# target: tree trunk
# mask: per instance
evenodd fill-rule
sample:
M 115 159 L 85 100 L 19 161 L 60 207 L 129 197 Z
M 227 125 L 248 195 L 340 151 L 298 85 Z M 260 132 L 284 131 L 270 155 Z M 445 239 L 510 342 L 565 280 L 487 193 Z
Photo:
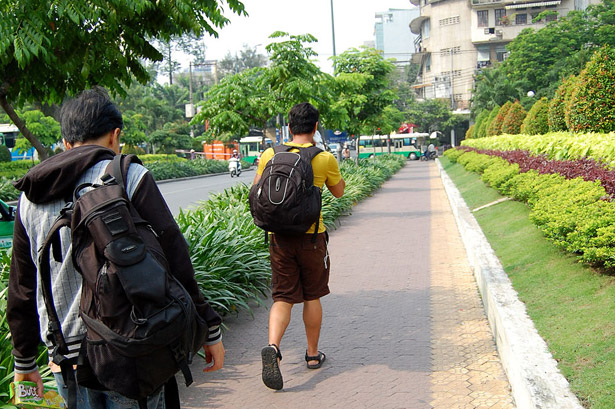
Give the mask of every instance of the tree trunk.
M 5 93 L 0 92 L 0 105 L 20 131 L 23 136 L 28 140 L 38 153 L 40 160 L 42 161 L 48 158 L 48 154 L 46 150 L 39 140 L 35 137 L 27 127 L 24 121 L 17 114 L 12 106 L 7 100 Z
M 171 43 L 169 40 L 168 47 L 168 51 L 169 79 L 169 85 L 173 85 L 173 73 L 172 56 L 171 47 Z

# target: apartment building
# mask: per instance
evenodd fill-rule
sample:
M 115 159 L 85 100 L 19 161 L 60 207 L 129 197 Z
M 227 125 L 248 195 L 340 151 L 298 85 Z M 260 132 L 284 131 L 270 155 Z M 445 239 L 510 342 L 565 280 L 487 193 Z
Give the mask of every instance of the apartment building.
M 379 12 L 375 14 L 376 22 L 374 28 L 374 38 L 375 36 L 374 48 L 382 51 L 385 59 L 395 58 L 398 65 L 409 65 L 414 51 L 413 44 L 417 36 L 408 29 L 410 22 L 421 14 L 418 7 L 411 9 L 390 9 L 385 12 Z
M 516 37 L 524 28 L 531 27 L 537 31 L 549 22 L 574 10 L 585 9 L 589 3 L 594 3 L 599 0 L 549 0 L 545 1 L 517 0 L 410 0 L 411 3 L 420 7 L 420 16 L 410 22 L 410 31 L 417 35 L 412 61 L 420 65 L 419 78 L 414 86 L 420 98 L 427 99 L 437 98 L 450 100 L 453 110 L 463 110 L 469 108 L 475 73 L 482 68 L 504 60 L 507 54 L 506 45 Z M 557 12 L 539 21 L 534 20 L 539 13 L 549 10 Z

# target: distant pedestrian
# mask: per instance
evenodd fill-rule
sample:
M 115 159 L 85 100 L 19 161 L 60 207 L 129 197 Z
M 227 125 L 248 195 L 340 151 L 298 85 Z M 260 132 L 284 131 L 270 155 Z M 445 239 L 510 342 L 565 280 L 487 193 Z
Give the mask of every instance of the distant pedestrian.
M 330 265 L 330 260 L 327 247 L 328 237 L 322 219 L 322 212 L 319 218 L 317 235 L 314 241 L 315 224 L 304 233 L 306 234 L 292 235 L 269 233 L 270 244 L 269 248 L 272 272 L 272 297 L 274 302 L 269 315 L 268 345 L 262 349 L 262 379 L 267 387 L 278 390 L 283 388 L 283 380 L 279 366 L 282 356 L 280 349 L 282 338 L 290 321 L 292 308 L 295 304 L 303 303 L 303 318 L 307 341 L 305 358 L 308 369 L 319 369 L 327 357 L 318 348 L 322 317 L 321 298 L 330 292 L 328 285 Z M 314 135 L 318 126 L 319 111 L 309 103 L 301 103 L 293 107 L 289 113 L 289 127 L 294 140 L 284 145 L 305 148 L 314 145 Z M 340 173 L 337 161 L 331 153 L 322 151 L 312 158 L 313 184 L 321 188 L 325 185 L 334 196 L 339 198 L 344 194 L 345 183 Z M 270 148 L 263 152 L 253 184 L 258 183 L 267 164 L 274 155 L 274 149 Z
M 349 144 L 345 144 L 344 148 L 342 152 L 342 153 L 343 160 L 346 160 L 350 158 L 350 151 L 348 145 Z

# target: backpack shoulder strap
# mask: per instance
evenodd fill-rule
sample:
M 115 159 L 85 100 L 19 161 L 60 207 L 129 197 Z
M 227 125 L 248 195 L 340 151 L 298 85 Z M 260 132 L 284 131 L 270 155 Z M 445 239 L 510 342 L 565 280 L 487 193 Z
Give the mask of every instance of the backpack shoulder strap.
M 41 280 L 41 288 L 49 319 L 49 329 L 51 340 L 55 348 L 53 352 L 54 355 L 58 354 L 62 355 L 68 353 L 68 348 L 62 333 L 60 322 L 53 300 L 50 259 L 50 251 L 53 249 L 54 260 L 61 262 L 62 258 L 60 238 L 60 229 L 64 227 L 71 227 L 72 210 L 66 206 L 62 210 L 50 229 L 44 241 L 39 254 L 39 260 Z
M 109 164 L 106 170 L 107 174 L 114 178 L 119 185 L 125 190 L 126 190 L 127 177 L 129 168 L 132 163 L 142 164 L 141 160 L 137 156 L 133 154 L 126 155 L 122 154 L 117 154 Z
M 303 156 L 310 162 L 317 155 L 322 152 L 324 152 L 319 148 L 315 146 L 309 146 L 311 147 L 299 148 L 301 153 L 303 153 L 302 157 Z
M 282 152 L 286 152 L 293 148 L 293 147 L 287 145 L 281 144 L 282 145 L 277 145 L 273 147 L 274 153 L 275 154 Z

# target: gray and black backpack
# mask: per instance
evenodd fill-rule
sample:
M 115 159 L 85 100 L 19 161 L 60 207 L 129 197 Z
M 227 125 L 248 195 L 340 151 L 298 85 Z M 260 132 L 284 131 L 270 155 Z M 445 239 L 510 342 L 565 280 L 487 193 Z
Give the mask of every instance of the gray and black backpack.
M 183 372 L 187 385 L 193 381 L 188 365 L 193 356 L 204 343 L 208 334 L 207 324 L 197 313 L 195 306 L 188 292 L 171 273 L 157 235 L 147 221 L 141 218 L 127 197 L 124 177 L 131 162 L 139 160 L 133 155 L 125 156 L 119 155 L 110 162 L 101 184 L 87 184 L 78 186 L 51 228 L 39 254 L 43 293 L 48 314 L 50 338 L 55 347 L 51 358 L 61 367 L 67 384 L 74 382 L 71 373 L 73 365 L 77 365 L 76 377 L 79 384 L 93 389 L 110 390 L 139 401 L 140 407 L 145 407 L 145 398 L 163 387 L 179 370 Z M 62 256 L 59 231 L 63 228 L 71 228 L 73 265 L 83 278 L 80 305 L 80 315 L 88 329 L 80 350 L 78 362 L 72 362 L 64 357 L 68 350 L 54 305 L 51 290 L 50 261 L 62 262 Z M 75 409 L 76 403 L 69 394 L 68 408 Z
M 323 150 L 313 146 L 303 148 L 285 145 L 274 146 L 274 155 L 264 168 L 260 181 L 251 187 L 249 195 L 250 210 L 256 225 L 267 232 L 292 235 L 303 234 L 316 222 L 315 237 L 316 236 L 322 203 L 322 193 L 320 188 L 314 185 L 314 178 L 311 160 Z M 300 152 L 290 152 L 295 148 Z

